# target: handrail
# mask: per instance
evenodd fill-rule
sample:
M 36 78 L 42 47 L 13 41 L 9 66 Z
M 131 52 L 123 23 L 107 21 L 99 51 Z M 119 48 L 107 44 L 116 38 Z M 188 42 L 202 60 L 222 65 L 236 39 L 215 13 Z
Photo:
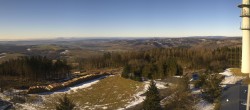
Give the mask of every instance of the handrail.
M 250 27 L 248 26 L 243 26 L 245 27 L 241 26 L 240 29 L 243 30 L 250 30 Z
M 250 3 L 245 4 L 245 3 L 238 5 L 239 8 L 248 7 L 250 7 Z

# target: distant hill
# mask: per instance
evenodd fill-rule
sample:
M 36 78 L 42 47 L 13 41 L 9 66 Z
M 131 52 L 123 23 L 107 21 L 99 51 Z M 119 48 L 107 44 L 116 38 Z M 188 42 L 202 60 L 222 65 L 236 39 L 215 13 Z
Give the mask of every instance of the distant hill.
M 221 39 L 230 38 L 226 36 L 192 36 L 188 38 L 202 38 L 215 39 Z M 239 36 L 232 36 L 235 37 L 241 37 Z

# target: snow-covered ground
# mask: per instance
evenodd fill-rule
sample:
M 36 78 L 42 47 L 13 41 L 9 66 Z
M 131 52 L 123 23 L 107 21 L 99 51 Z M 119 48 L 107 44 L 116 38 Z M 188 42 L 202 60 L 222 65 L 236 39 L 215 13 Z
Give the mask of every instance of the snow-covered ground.
M 150 85 L 150 81 L 145 81 L 144 84 L 144 89 L 141 91 L 135 94 L 133 95 L 135 96 L 133 96 L 135 100 L 130 102 L 131 103 L 127 104 L 125 108 L 121 108 L 117 110 L 122 110 L 133 107 L 134 106 L 141 103 L 145 100 L 146 96 L 142 96 L 142 94 L 144 94 L 148 89 Z M 164 89 L 169 87 L 165 86 L 168 84 L 166 82 L 156 81 L 155 80 L 156 86 L 158 89 Z M 171 85 L 170 83 L 169 85 Z
M 164 89 L 169 88 L 165 85 L 169 84 L 167 85 L 171 85 L 171 84 L 164 82 L 159 81 L 155 81 L 156 85 L 157 88 L 160 89 Z
M 172 77 L 178 78 L 182 78 L 182 76 L 174 76 Z
M 194 94 L 201 94 L 201 89 L 192 89 L 191 93 Z
M 203 100 L 201 100 L 195 105 L 195 109 L 198 110 L 214 110 L 214 104 L 212 104 L 202 99 Z M 201 94 L 201 89 L 192 88 L 191 91 L 192 94 L 197 95 Z
M 122 110 L 133 107 L 134 106 L 141 103 L 145 100 L 146 96 L 142 96 L 142 94 L 144 94 L 147 90 L 150 84 L 150 81 L 145 81 L 144 84 L 144 89 L 141 91 L 135 94 L 134 94 L 133 98 L 134 96 L 135 100 L 130 102 L 130 103 L 127 104 L 125 108 L 121 108 L 117 110 Z
M 224 75 L 225 77 L 223 81 L 221 83 L 222 85 L 229 84 L 234 84 L 239 81 L 245 78 L 246 77 L 241 76 L 237 76 L 233 75 L 233 73 L 229 70 L 231 69 L 227 69 L 223 72 L 218 74 Z
M 0 56 L 5 55 L 7 54 L 5 53 L 1 53 Z
M 202 100 L 201 99 L 198 103 L 198 104 L 195 105 L 196 110 L 214 110 L 215 105 L 207 102 L 208 101 Z
M 66 50 L 60 53 L 61 54 L 65 54 L 69 53 L 69 50 Z
M 25 49 L 28 51 L 31 51 L 31 49 L 29 48 Z
M 5 56 L 6 58 L 6 53 L 0 53 L 0 59 L 4 58 Z

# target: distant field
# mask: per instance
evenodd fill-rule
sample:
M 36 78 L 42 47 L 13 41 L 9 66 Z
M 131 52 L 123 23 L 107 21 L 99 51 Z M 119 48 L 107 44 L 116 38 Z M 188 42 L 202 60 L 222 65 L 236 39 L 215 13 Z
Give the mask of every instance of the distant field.
M 63 49 L 63 48 L 57 45 L 37 45 L 33 47 L 31 47 L 31 50 L 51 50 L 56 51 L 62 49 Z
M 23 54 L 17 53 L 8 53 L 6 54 L 1 56 L 0 61 L 1 64 L 3 61 L 6 61 L 10 59 L 14 59 L 20 57 L 21 56 L 25 56 Z

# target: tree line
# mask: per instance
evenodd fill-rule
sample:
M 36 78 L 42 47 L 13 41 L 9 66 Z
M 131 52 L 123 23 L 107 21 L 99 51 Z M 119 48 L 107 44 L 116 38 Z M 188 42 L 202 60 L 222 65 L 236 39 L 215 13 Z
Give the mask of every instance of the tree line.
M 69 76 L 71 67 L 68 65 L 66 61 L 56 60 L 49 59 L 45 57 L 39 56 L 33 56 L 29 57 L 25 56 L 27 57 L 21 57 L 16 59 L 12 59 L 8 61 L 6 61 L 0 64 L 0 75 L 1 77 L 8 76 L 13 77 L 17 77 L 21 79 L 25 79 L 37 81 L 46 80 L 54 80 L 59 79 L 66 78 Z
M 223 70 L 229 67 L 240 67 L 240 63 L 241 49 L 240 47 L 234 47 L 230 48 L 226 47 L 214 49 L 204 49 L 184 48 L 178 47 L 180 48 L 158 48 L 145 51 L 139 51 L 117 52 L 107 52 L 100 56 L 94 56 L 90 58 L 81 59 L 75 59 L 79 64 L 78 68 L 86 70 L 96 68 L 124 67 L 123 76 L 129 78 L 137 80 L 142 80 L 137 78 L 141 77 L 141 76 L 149 78 L 162 78 L 173 75 L 181 75 L 183 72 L 183 70 L 194 70 L 205 69 L 211 71 L 218 72 Z

